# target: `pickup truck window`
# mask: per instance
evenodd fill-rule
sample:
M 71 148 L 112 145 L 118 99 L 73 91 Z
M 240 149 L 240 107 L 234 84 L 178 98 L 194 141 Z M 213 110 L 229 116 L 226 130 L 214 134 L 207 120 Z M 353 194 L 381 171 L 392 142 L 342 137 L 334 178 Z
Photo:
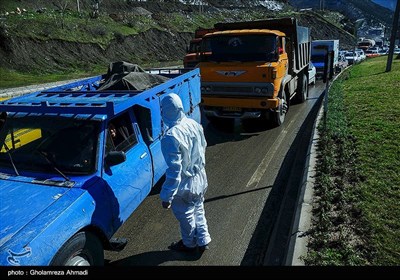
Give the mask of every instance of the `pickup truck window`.
M 126 152 L 128 150 L 138 142 L 136 135 L 135 135 L 131 120 L 128 112 L 110 121 L 108 128 L 108 134 L 106 146 L 107 148 L 107 152 L 111 150 L 118 151 L 122 151 Z
M 135 116 L 138 122 L 141 133 L 144 140 L 147 145 L 154 141 L 152 137 L 153 132 L 152 127 L 152 125 L 151 112 L 149 108 L 146 108 L 139 105 L 135 105 L 133 108 Z
M 210 45 L 211 54 L 208 58 L 209 61 L 215 61 L 219 62 L 224 61 L 277 61 L 277 37 L 274 35 L 263 35 L 265 34 L 255 35 L 227 35 L 213 36 L 205 39 L 206 42 L 202 45 Z
M 26 117 L 7 118 L 4 127 L 0 132 L 0 167 L 13 168 L 18 172 L 27 171 L 54 173 L 54 166 L 65 174 L 89 174 L 94 172 L 97 153 L 98 133 L 100 125 L 98 121 L 75 120 L 60 118 L 35 117 L 25 116 Z

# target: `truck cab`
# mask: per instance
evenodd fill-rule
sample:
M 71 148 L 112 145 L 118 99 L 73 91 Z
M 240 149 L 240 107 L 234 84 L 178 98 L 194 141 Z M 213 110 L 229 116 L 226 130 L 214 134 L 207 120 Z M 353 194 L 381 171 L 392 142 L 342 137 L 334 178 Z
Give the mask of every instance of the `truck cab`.
M 205 34 L 214 32 L 217 29 L 213 28 L 214 29 L 197 28 L 195 31 L 194 37 L 191 41 L 190 39 L 189 45 L 187 48 L 186 53 L 183 60 L 183 64 L 184 68 L 194 68 L 198 65 L 200 56 L 200 48 L 202 40 L 202 38 Z M 203 50 L 203 54 L 204 56 L 204 52 Z
M 289 108 L 290 100 L 294 98 L 299 102 L 305 102 L 308 92 L 308 65 L 310 61 L 310 38 L 308 28 L 298 26 L 296 20 L 292 18 L 265 20 L 246 22 L 218 23 L 214 26 L 218 31 L 204 35 L 202 42 L 202 52 L 199 66 L 202 78 L 201 88 L 202 94 L 202 104 L 206 117 L 211 121 L 220 118 L 235 118 L 244 119 L 265 118 L 277 126 L 282 124 Z
M 195 68 L 199 61 L 199 55 L 202 38 L 196 38 L 191 40 L 187 49 L 186 54 L 184 57 L 183 64 L 184 67 L 187 68 Z
M 143 90 L 98 90 L 104 82 L 104 76 L 85 79 L 66 85 L 10 99 L 0 103 L 0 199 L 1 203 L 0 216 L 2 230 L 0 234 L 0 264 L 5 266 L 16 265 L 102 265 L 104 261 L 104 250 L 120 250 L 112 236 L 148 195 L 153 187 L 164 175 L 167 167 L 162 154 L 160 141 L 166 128 L 161 119 L 160 102 L 167 93 L 175 92 L 182 98 L 186 115 L 200 122 L 200 80 L 198 68 L 183 74 L 175 69 L 169 74 L 160 74 L 169 79 Z
M 322 77 L 325 71 L 325 68 L 329 68 L 329 79 L 332 79 L 333 75 L 336 73 L 339 68 L 339 40 L 314 40 L 311 44 L 311 59 L 315 67 L 317 72 L 317 76 Z M 331 65 L 325 65 L 327 55 L 331 56 L 329 60 Z

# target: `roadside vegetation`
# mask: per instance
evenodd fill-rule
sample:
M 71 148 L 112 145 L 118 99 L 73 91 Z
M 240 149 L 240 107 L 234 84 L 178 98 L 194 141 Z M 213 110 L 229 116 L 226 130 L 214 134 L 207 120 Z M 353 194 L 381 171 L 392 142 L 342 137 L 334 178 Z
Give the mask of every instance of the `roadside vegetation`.
M 42 12 L 31 10 L 24 11 L 19 14 L 14 13 L 7 16 L 2 24 L 10 35 L 41 40 L 48 40 L 50 39 L 81 43 L 94 43 L 98 44 L 104 48 L 109 44 L 111 40 L 118 39 L 123 36 L 136 35 L 141 32 L 144 32 L 152 28 L 174 32 L 194 32 L 197 27 L 211 27 L 214 23 L 225 20 L 227 18 L 233 18 L 237 20 L 250 20 L 265 17 L 265 13 L 256 10 L 241 14 L 236 14 L 226 11 L 222 11 L 214 13 L 194 13 L 190 16 L 184 13 L 176 12 L 169 13 L 168 16 L 162 16 L 157 14 L 153 16 L 136 14 L 128 11 L 121 13 L 110 13 L 102 12 L 94 17 L 90 17 L 90 10 L 79 13 L 67 5 L 57 9 L 48 9 Z
M 38 84 L 50 82 L 54 82 L 66 80 L 86 77 L 99 74 L 99 73 L 104 73 L 104 69 L 100 72 L 100 69 L 94 69 L 91 71 L 74 71 L 64 72 L 49 74 L 27 73 L 23 73 L 11 70 L 5 69 L 0 67 L 0 77 L 1 75 L 0 84 L 0 88 L 10 88 Z
M 310 237 L 308 254 L 305 258 L 306 265 L 400 265 L 400 149 L 399 145 L 400 133 L 400 96 L 399 92 L 400 82 L 400 59 L 394 59 L 391 72 L 385 73 L 387 56 L 370 59 L 353 67 L 334 82 L 329 92 L 329 99 L 326 124 L 322 120 L 318 128 L 320 135 L 318 146 L 319 154 L 315 190 L 313 226 L 309 233 Z

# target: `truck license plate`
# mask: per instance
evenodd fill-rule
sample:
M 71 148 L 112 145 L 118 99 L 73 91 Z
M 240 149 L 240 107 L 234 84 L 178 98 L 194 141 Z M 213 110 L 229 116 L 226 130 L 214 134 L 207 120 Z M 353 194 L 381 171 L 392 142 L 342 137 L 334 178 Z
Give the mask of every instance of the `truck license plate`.
M 241 110 L 241 108 L 237 107 L 223 107 L 224 112 L 225 111 L 236 112 L 240 112 Z

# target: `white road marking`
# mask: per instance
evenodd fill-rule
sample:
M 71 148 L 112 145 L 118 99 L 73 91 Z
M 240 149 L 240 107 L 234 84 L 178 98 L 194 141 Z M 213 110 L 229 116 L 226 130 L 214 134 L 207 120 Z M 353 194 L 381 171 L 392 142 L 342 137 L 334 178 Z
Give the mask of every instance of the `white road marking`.
M 277 138 L 276 138 L 271 147 L 271 150 L 268 151 L 265 156 L 248 182 L 246 186 L 246 188 L 253 187 L 257 187 L 258 184 L 262 177 L 266 171 L 272 159 L 281 145 L 283 140 L 293 124 L 296 118 L 292 117 L 290 122 L 284 130 L 283 129 Z

